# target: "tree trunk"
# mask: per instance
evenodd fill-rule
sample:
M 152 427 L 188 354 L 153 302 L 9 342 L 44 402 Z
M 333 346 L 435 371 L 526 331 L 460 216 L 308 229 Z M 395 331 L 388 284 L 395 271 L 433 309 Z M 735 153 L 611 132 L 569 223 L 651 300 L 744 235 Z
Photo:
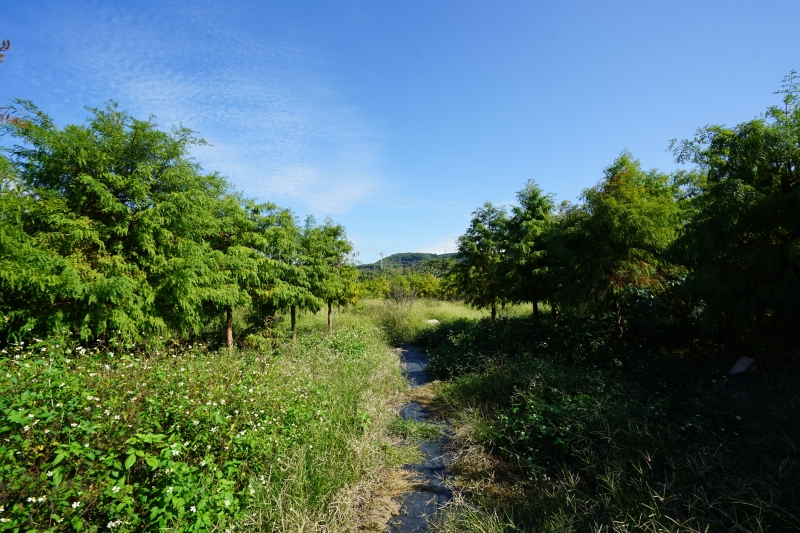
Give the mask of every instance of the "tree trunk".
M 234 344 L 233 337 L 232 320 L 233 322 L 233 311 L 231 306 L 227 308 L 226 333 L 226 339 L 228 352 L 232 354 Z
M 292 339 L 295 343 L 297 339 L 296 322 L 296 306 L 292 305 L 290 308 L 291 319 L 291 323 Z
M 328 302 L 328 316 L 327 314 L 328 320 L 328 324 L 329 332 L 333 332 L 332 315 L 332 306 L 331 302 Z
M 540 321 L 538 305 L 538 301 L 534 301 L 533 304 L 533 308 L 534 326 L 537 327 L 540 325 Z
M 557 318 L 557 309 L 553 299 L 551 299 L 550 302 L 552 319 L 555 322 Z
M 619 298 L 615 298 L 616 316 L 616 329 L 617 339 L 621 340 L 623 336 L 622 320 L 622 316 L 621 311 L 622 310 Z
M 493 322 L 496 322 L 497 317 L 496 306 L 494 302 L 492 302 L 491 307 L 491 317 Z

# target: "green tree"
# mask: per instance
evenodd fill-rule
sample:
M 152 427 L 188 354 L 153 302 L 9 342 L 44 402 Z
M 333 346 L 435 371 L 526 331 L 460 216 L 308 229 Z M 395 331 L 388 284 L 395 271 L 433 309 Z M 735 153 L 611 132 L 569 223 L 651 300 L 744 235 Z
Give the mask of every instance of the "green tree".
M 291 211 L 284 209 L 277 209 L 269 213 L 269 225 L 264 227 L 266 248 L 263 252 L 267 260 L 264 264 L 264 275 L 268 283 L 260 292 L 261 305 L 270 310 L 281 310 L 289 308 L 292 338 L 296 342 L 297 334 L 297 309 L 317 312 L 323 303 L 313 292 L 314 285 L 318 282 L 318 271 L 313 257 L 306 249 L 303 231 Z
M 218 231 L 209 240 L 213 249 L 222 252 L 217 268 L 225 276 L 230 287 L 228 300 L 210 303 L 209 315 L 225 313 L 225 339 L 228 350 L 232 352 L 234 345 L 233 318 L 236 306 L 248 310 L 252 309 L 253 299 L 258 297 L 260 289 L 274 282 L 280 270 L 278 263 L 269 259 L 266 253 L 269 249 L 268 238 L 270 231 L 276 223 L 270 214 L 278 208 L 273 204 L 259 204 L 251 200 L 244 200 L 238 194 L 225 196 L 218 204 L 215 215 L 220 222 Z
M 643 171 L 639 162 L 626 150 L 604 172 L 604 177 L 596 187 L 584 190 L 582 205 L 566 210 L 563 214 L 551 249 L 561 268 L 562 286 L 559 297 L 567 304 L 582 306 L 598 311 L 613 309 L 615 314 L 617 337 L 622 337 L 622 312 L 631 288 L 658 290 L 663 288 L 668 265 L 663 258 L 664 253 L 676 237 L 680 221 L 679 205 L 675 200 L 676 190 L 669 176 L 655 170 Z
M 555 204 L 552 195 L 545 195 L 535 181 L 529 180 L 524 188 L 516 194 L 520 206 L 512 207 L 512 215 L 508 221 L 506 237 L 506 278 L 509 285 L 509 296 L 512 301 L 532 303 L 535 326 L 540 324 L 538 302 L 551 296 L 555 289 L 553 273 L 548 262 L 548 255 L 546 233 L 553 224 L 553 215 Z
M 11 209 L 4 212 L 0 258 L 0 285 L 3 289 L 0 308 L 9 320 L 7 332 L 38 331 L 41 335 L 65 326 L 78 331 L 83 339 L 119 332 L 131 338 L 173 330 L 187 335 L 201 332 L 207 320 L 203 311 L 207 304 L 224 305 L 236 300 L 235 289 L 220 267 L 225 255 L 211 247 L 208 240 L 220 231 L 220 220 L 215 214 L 220 201 L 229 194 L 227 182 L 216 174 L 201 174 L 199 166 L 188 157 L 188 148 L 203 143 L 189 130 L 179 127 L 169 134 L 158 130 L 154 120 L 138 121 L 110 104 L 104 110 L 92 109 L 86 126 L 70 125 L 62 129 L 30 102 L 16 100 L 12 110 L 22 113 L 21 120 L 3 125 L 4 132 L 22 143 L 6 150 L 13 164 L 14 184 L 4 187 L 3 202 Z
M 505 210 L 487 202 L 474 212 L 469 229 L 458 240 L 457 256 L 458 260 L 454 269 L 459 289 L 467 302 L 479 308 L 490 308 L 493 321 L 497 316 L 497 306 L 504 303 L 507 298 L 506 283 L 503 274 L 503 264 L 507 237 L 506 233 L 508 217 Z
M 415 272 L 411 271 L 403 276 L 408 280 L 411 291 L 412 290 L 418 295 L 423 298 L 436 298 L 439 294 L 440 283 L 439 278 L 428 272 Z
M 679 163 L 695 163 L 707 176 L 706 192 L 693 200 L 694 216 L 673 249 L 693 270 L 689 284 L 705 304 L 704 317 L 710 329 L 726 336 L 745 327 L 773 324 L 787 332 L 797 328 L 800 318 L 800 266 L 800 109 L 796 74 L 793 70 L 784 80 L 782 106 L 772 107 L 762 116 L 731 128 L 716 125 L 700 128 L 694 138 L 680 142 L 673 141 L 671 146 Z
M 418 294 L 411 284 L 406 276 L 400 274 L 390 277 L 388 282 L 389 288 L 389 297 L 394 300 L 397 305 L 406 305 L 411 306 L 416 299 Z
M 354 303 L 357 294 L 356 287 L 358 273 L 350 260 L 353 250 L 352 244 L 347 240 L 345 228 L 328 218 L 323 225 L 317 225 L 313 217 L 307 217 L 303 235 L 305 252 L 307 259 L 307 267 L 311 274 L 311 289 L 314 294 L 327 304 L 327 316 L 329 332 L 333 329 L 332 313 L 333 307 Z

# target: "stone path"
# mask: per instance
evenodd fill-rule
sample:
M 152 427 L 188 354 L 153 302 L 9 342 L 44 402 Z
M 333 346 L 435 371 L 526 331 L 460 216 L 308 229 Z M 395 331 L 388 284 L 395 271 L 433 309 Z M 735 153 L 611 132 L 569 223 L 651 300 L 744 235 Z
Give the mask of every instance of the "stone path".
M 421 442 L 420 448 L 426 456 L 421 464 L 405 465 L 404 468 L 417 474 L 423 481 L 419 484 L 425 487 L 401 496 L 401 514 L 391 519 L 387 525 L 389 531 L 393 533 L 414 533 L 428 530 L 428 519 L 433 517 L 439 508 L 452 498 L 452 493 L 444 484 L 449 462 L 444 450 L 447 434 L 437 440 Z M 428 365 L 427 355 L 410 345 L 404 345 L 399 349 L 400 357 L 407 379 L 413 389 L 430 382 L 424 368 Z M 401 418 L 422 422 L 428 421 L 432 413 L 417 401 L 411 401 L 400 410 Z

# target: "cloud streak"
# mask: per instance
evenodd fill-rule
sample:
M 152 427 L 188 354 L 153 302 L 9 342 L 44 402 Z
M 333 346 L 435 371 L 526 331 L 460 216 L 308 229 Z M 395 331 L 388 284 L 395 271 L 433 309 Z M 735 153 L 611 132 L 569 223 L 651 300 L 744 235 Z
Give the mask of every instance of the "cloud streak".
M 284 38 L 266 39 L 245 30 L 228 14 L 237 12 L 232 5 L 223 11 L 211 5 L 155 4 L 136 9 L 96 2 L 63 10 L 54 22 L 40 30 L 42 38 L 58 40 L 61 58 L 70 58 L 67 65 L 54 56 L 51 63 L 25 73 L 34 84 L 57 85 L 66 107 L 79 103 L 97 104 L 111 98 L 138 117 L 153 113 L 163 127 L 180 123 L 198 131 L 212 145 L 195 149 L 195 155 L 207 170 L 215 170 L 229 177 L 246 195 L 265 200 L 294 203 L 319 215 L 342 213 L 370 200 L 388 184 L 381 173 L 382 149 L 379 134 L 361 110 L 351 105 L 328 79 L 317 54 L 303 43 Z M 55 80 L 45 73 L 54 71 Z

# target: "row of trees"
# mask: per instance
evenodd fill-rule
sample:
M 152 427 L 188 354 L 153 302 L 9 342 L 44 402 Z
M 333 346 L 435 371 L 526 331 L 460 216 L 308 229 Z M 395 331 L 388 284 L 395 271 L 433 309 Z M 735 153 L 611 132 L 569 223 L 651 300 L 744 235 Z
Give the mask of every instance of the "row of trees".
M 353 300 L 357 273 L 350 260 L 353 251 L 343 227 L 327 220 L 320 226 L 312 217 L 300 224 L 289 210 L 243 198 L 219 173 L 204 173 L 188 154 L 191 147 L 205 143 L 184 127 L 160 132 L 153 118 L 138 121 L 112 104 L 93 110 L 87 124 L 59 127 L 29 101 L 15 101 L 12 109 L 19 120 L 3 125 L 3 133 L 17 142 L 0 156 L 0 314 L 5 341 L 68 329 L 87 339 L 120 335 L 132 340 L 166 334 L 188 337 L 206 332 L 210 324 L 224 322 L 228 347 L 232 349 L 234 313 L 257 325 L 281 310 L 289 310 L 295 337 L 297 309 L 316 311 L 327 305 L 330 323 L 331 308 Z
M 418 297 L 445 300 L 450 300 L 458 298 L 457 289 L 455 285 L 452 270 L 456 260 L 449 258 L 437 258 L 426 260 L 409 267 L 399 268 L 389 268 L 382 270 L 373 270 L 360 268 L 360 279 L 358 287 L 359 295 L 363 297 L 402 299 L 414 298 Z
M 764 115 L 734 127 L 710 126 L 699 129 L 693 139 L 670 143 L 677 162 L 696 165 L 694 170 L 667 174 L 654 170 L 647 171 L 626 151 L 607 168 L 597 186 L 584 190 L 580 205 L 561 204 L 557 209 L 553 199 L 531 181 L 517 194 L 519 205 L 509 210 L 486 203 L 475 212 L 470 227 L 460 239 L 456 272 L 459 287 L 470 303 L 493 310 L 507 302 L 532 302 L 538 324 L 538 302 L 549 301 L 554 312 L 559 308 L 598 314 L 614 312 L 617 335 L 623 336 L 623 311 L 632 300 L 678 294 L 694 314 L 701 314 L 708 331 L 724 336 L 758 327 L 774 326 L 785 332 L 797 331 L 800 324 L 800 147 L 800 109 L 795 72 L 785 78 L 783 105 L 770 108 Z

